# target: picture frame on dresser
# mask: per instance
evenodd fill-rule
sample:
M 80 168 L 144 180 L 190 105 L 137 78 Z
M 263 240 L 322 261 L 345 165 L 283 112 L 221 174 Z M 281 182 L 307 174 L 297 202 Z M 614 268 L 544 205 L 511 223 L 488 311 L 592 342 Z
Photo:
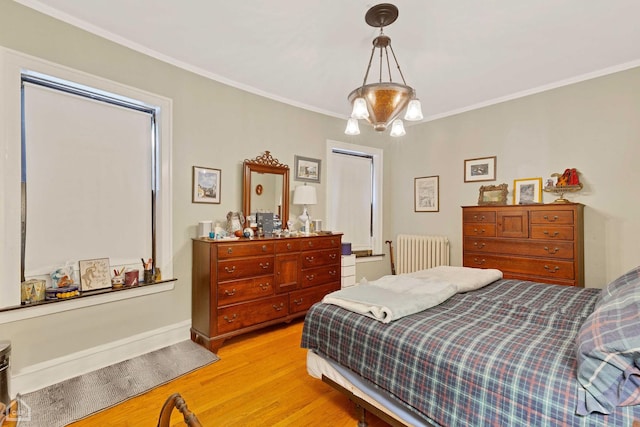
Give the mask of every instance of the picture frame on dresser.
M 514 205 L 534 204 L 542 202 L 542 177 L 536 178 L 514 179 L 513 202 Z
M 464 182 L 471 182 L 492 181 L 496 181 L 496 170 L 497 156 L 490 156 L 492 157 L 477 158 L 464 160 Z
M 508 189 L 508 185 L 505 183 L 498 185 L 480 186 L 479 192 L 478 205 L 506 205 L 507 199 Z
M 414 178 L 414 212 L 439 212 L 439 176 L 430 176 L 428 177 L 422 177 Z

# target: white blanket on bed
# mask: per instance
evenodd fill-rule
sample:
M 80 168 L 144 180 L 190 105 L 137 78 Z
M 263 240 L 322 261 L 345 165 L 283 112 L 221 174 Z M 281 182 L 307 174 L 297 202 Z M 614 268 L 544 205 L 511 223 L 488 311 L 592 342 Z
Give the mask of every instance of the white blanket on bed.
M 465 292 L 480 288 L 503 277 L 501 271 L 493 269 L 480 269 L 461 267 L 440 266 L 435 268 L 397 276 L 385 276 L 373 282 L 361 281 L 360 285 L 339 290 L 325 296 L 323 302 L 340 306 L 346 309 L 375 319 L 381 322 L 386 323 L 440 304 L 458 292 Z

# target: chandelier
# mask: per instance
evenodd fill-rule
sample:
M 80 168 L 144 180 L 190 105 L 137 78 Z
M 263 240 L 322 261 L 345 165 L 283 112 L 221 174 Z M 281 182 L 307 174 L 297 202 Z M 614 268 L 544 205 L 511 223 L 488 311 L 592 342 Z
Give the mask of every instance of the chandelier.
M 384 132 L 391 124 L 390 136 L 401 136 L 406 134 L 402 120 L 398 118 L 402 112 L 406 110 L 404 119 L 410 121 L 417 121 L 423 118 L 420 101 L 416 97 L 415 90 L 406 83 L 391 44 L 391 39 L 383 33 L 383 28 L 395 22 L 398 16 L 398 8 L 391 4 L 386 3 L 370 7 L 365 16 L 365 20 L 368 25 L 380 29 L 380 35 L 374 38 L 371 54 L 362 85 L 354 90 L 347 97 L 353 108 L 352 113 L 348 121 L 345 133 L 349 135 L 358 135 L 360 132 L 358 124 L 358 119 L 366 119 L 376 131 Z M 379 82 L 366 84 L 377 48 L 379 52 L 378 56 L 379 64 Z M 401 78 L 402 84 L 393 82 L 391 72 L 390 54 Z M 383 81 L 383 73 L 388 77 L 388 81 Z

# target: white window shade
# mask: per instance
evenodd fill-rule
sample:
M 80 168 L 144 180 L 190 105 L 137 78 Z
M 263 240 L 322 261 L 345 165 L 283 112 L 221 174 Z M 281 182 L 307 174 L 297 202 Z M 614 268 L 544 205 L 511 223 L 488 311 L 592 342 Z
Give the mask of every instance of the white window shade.
M 331 188 L 330 194 L 332 209 L 329 213 L 329 221 L 333 229 L 344 233 L 342 241 L 351 243 L 353 250 L 372 250 L 372 234 L 373 178 L 372 173 L 373 161 L 371 157 L 366 157 L 335 152 L 331 152 L 332 171 L 329 184 Z
M 96 258 L 110 258 L 112 265 L 140 262 L 141 257 L 150 258 L 152 253 L 151 206 L 153 127 L 150 114 L 27 83 L 24 91 L 27 216 L 25 262 L 25 277 L 47 274 L 69 261 Z

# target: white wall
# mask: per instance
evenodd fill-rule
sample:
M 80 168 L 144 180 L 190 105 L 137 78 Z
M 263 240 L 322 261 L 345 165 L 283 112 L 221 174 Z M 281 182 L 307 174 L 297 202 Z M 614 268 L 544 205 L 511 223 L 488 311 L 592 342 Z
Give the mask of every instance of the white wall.
M 637 265 L 640 247 L 640 205 L 634 183 L 640 182 L 640 169 L 636 166 L 640 155 L 640 67 L 606 76 L 408 128 L 406 136 L 400 141 L 391 143 L 384 159 L 391 163 L 390 185 L 394 190 L 385 195 L 394 206 L 389 226 L 393 234 L 408 232 L 448 235 L 452 241 L 452 264 L 461 265 L 462 246 L 461 229 L 461 206 L 477 204 L 478 190 L 481 185 L 507 183 L 509 187 L 509 203 L 512 203 L 513 180 L 519 178 L 546 177 L 570 167 L 577 168 L 585 188 L 580 192 L 566 195 L 569 200 L 585 204 L 585 272 L 587 287 L 600 287 Z M 414 177 L 440 175 L 440 213 L 416 213 L 412 211 Z M 495 182 L 463 183 L 463 160 L 497 155 L 497 178 Z M 543 193 L 544 201 L 548 203 L 556 199 L 552 193 Z

